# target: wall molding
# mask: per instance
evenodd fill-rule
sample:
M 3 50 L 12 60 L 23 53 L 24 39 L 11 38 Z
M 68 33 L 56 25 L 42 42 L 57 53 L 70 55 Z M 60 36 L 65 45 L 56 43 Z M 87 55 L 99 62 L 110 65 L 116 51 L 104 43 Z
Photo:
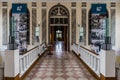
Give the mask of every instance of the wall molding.
M 14 2 L 33 2 L 37 1 L 46 2 L 52 2 L 50 1 L 59 2 L 120 2 L 120 0 L 0 0 L 3 2 L 7 1 L 5 2 L 9 1 Z

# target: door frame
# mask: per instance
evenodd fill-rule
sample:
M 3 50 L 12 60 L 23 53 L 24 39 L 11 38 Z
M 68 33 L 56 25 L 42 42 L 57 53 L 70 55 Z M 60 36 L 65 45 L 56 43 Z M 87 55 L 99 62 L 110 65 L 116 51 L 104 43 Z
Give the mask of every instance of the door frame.
M 63 25 L 67 28 L 64 29 L 67 30 L 63 32 L 65 33 L 66 31 L 66 36 L 63 36 L 67 38 L 65 39 L 64 37 L 64 41 L 67 48 L 66 50 L 69 51 L 70 49 L 70 24 L 69 26 L 70 21 L 69 18 L 70 20 L 69 13 L 69 12 L 67 8 L 59 3 L 56 5 L 55 5 L 52 7 L 51 8 L 49 11 L 49 12 L 48 16 L 49 14 L 48 22 L 48 43 L 50 44 L 54 44 L 54 39 L 53 41 L 54 37 L 54 34 L 53 36 L 54 32 L 53 33 L 54 29 L 53 26 L 50 25 L 51 23 L 50 24 L 51 20 L 50 21 L 51 17 L 52 10 L 58 7 L 58 8 L 61 7 L 59 8 L 64 8 L 65 12 L 66 10 L 67 16 L 66 14 L 67 18 L 67 26 Z M 62 14 L 61 16 L 63 16 Z M 63 26 L 62 25 L 62 27 L 63 27 Z

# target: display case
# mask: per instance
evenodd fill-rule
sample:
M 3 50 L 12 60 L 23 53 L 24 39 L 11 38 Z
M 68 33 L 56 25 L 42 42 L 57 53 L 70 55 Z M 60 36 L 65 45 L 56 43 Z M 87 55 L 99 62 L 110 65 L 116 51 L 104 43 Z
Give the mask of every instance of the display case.
M 29 25 L 28 20 L 28 14 L 27 5 L 25 4 L 16 4 L 18 3 L 14 4 L 16 3 L 12 4 L 12 9 L 10 17 L 11 15 L 10 25 L 11 23 L 10 28 L 10 35 L 9 42 L 11 46 L 12 44 L 13 48 L 12 49 L 18 48 L 20 53 L 21 54 L 26 51 L 27 51 L 27 40 L 29 40 L 27 36 L 30 36 L 28 34 L 30 33 L 28 32 L 29 28 L 28 23 Z M 10 45 L 9 47 L 11 47 Z

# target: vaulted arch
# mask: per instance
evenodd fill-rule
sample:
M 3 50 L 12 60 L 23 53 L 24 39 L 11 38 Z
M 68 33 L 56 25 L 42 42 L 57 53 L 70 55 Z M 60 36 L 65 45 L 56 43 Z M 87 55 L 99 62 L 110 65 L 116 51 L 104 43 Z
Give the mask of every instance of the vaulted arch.
M 69 35 L 70 37 L 69 32 L 69 12 L 67 8 L 59 3 L 58 4 L 52 7 L 49 12 L 49 22 L 48 20 L 49 24 L 49 33 L 48 31 L 49 38 L 49 43 L 53 44 L 57 41 L 61 41 L 65 43 L 66 49 L 67 51 L 68 49 L 67 45 L 68 47 L 69 45 Z

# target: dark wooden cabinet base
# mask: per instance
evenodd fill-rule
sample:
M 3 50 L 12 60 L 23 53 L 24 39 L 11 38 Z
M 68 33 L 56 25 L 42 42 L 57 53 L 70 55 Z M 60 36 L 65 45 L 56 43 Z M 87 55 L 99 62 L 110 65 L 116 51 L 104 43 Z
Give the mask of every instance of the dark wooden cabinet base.
M 14 77 L 4 77 L 4 80 L 20 80 L 19 75 L 19 74 Z
M 116 77 L 106 77 L 102 74 L 100 74 L 100 80 L 117 80 Z

